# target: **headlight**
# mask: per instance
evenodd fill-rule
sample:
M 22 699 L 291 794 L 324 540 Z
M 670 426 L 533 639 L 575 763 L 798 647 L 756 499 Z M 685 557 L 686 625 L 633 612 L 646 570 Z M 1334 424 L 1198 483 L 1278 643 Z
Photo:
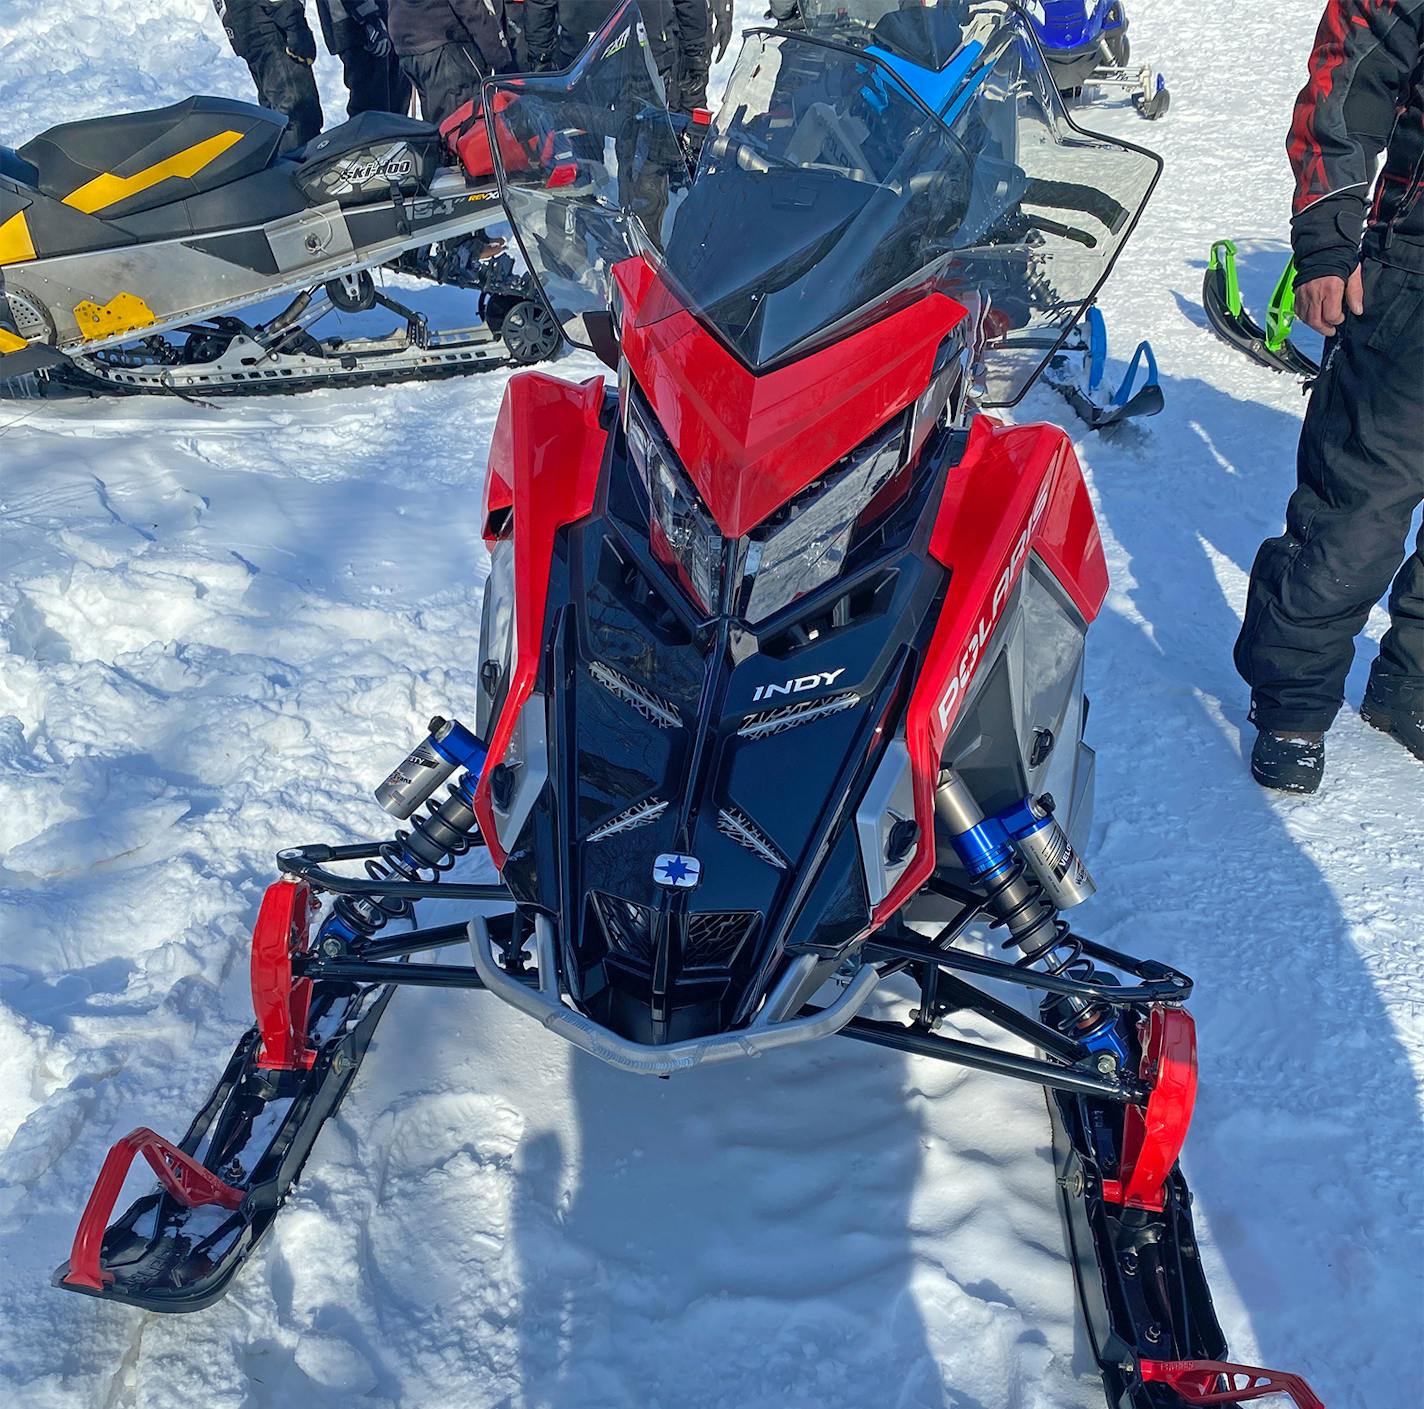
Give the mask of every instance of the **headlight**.
M 511 668 L 514 633 L 514 545 L 511 537 L 497 541 L 491 552 L 491 569 L 485 586 L 480 640 L 479 691 L 477 699 L 475 733 L 485 741 L 492 737 L 492 728 L 507 693 Z
M 655 555 L 675 572 L 694 601 L 707 613 L 722 611 L 723 589 L 727 574 L 728 545 L 671 451 L 636 392 L 625 397 L 625 427 L 630 454 L 638 469 L 649 497 L 651 542 Z
M 855 527 L 900 467 L 905 437 L 905 416 L 901 416 L 872 436 L 783 510 L 784 521 L 772 529 L 751 536 L 744 573 L 753 581 L 744 611 L 748 622 L 760 622 L 841 573 Z
M 895 417 L 783 507 L 769 521 L 739 541 L 724 538 L 632 380 L 623 386 L 624 427 L 629 451 L 649 498 L 650 543 L 656 556 L 677 575 L 685 591 L 706 613 L 733 612 L 755 625 L 841 574 L 858 525 L 879 514 L 893 498 L 895 476 L 906 466 L 908 412 Z

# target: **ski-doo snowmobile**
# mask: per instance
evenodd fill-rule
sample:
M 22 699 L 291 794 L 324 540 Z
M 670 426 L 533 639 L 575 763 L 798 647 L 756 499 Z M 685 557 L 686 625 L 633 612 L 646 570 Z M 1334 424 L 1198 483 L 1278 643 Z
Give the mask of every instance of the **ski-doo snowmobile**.
M 1079 98 L 1086 89 L 1095 87 L 1124 89 L 1130 92 L 1134 108 L 1143 117 L 1153 121 L 1169 111 L 1170 94 L 1160 70 L 1148 65 L 1130 66 L 1129 22 L 1121 0 L 1031 0 L 1026 8 L 1058 91 L 1069 101 Z
M 1095 758 L 1085 741 L 1084 636 L 1108 589 L 1092 504 L 1067 435 L 1048 424 L 1008 426 L 973 407 L 974 364 L 999 403 L 1020 397 L 1108 273 L 1158 177 L 1151 154 L 1077 131 L 1065 118 L 1022 17 L 1006 6 L 984 41 L 972 95 L 951 118 L 934 115 L 876 54 L 813 36 L 751 30 L 692 177 L 668 120 L 634 5 L 619 9 L 569 74 L 491 81 L 485 108 L 504 98 L 550 141 L 526 168 L 500 171 L 511 222 L 562 326 L 617 371 L 575 385 L 532 370 L 513 376 L 493 435 L 482 528 L 491 553 L 472 727 L 443 718 L 376 791 L 402 827 L 377 844 L 306 845 L 281 852 L 254 929 L 251 972 L 256 1021 L 179 1143 L 140 1128 L 111 1150 L 57 1283 L 155 1311 L 192 1311 L 218 1298 L 271 1224 L 401 984 L 475 989 L 626 1073 L 665 1077 L 838 1036 L 1039 1084 L 1048 1094 L 1062 1212 L 1088 1327 L 1114 1409 L 1238 1403 L 1282 1392 L 1303 1409 L 1320 1404 L 1298 1377 L 1229 1364 L 1198 1254 L 1179 1156 L 1193 1108 L 1197 1065 L 1186 975 L 1077 935 L 1061 913 L 1094 889 L 1079 853 L 1089 826 Z M 433 896 L 470 905 L 469 923 L 419 927 L 413 907 Z M 113 1220 L 126 1171 L 141 1154 L 160 1182 Z M 1029 1051 L 954 1036 L 957 1013 L 993 1023 Z M 1023 128 L 1013 161 L 997 161 L 988 135 L 1010 120 Z M 990 321 L 999 295 L 1027 300 L 1009 327 Z M 445 874 L 473 856 L 498 873 L 485 882 Z M 469 964 L 428 957 L 463 945 Z
M 1295 262 L 1289 259 L 1271 295 L 1264 327 L 1257 323 L 1243 303 L 1236 263 L 1237 247 L 1231 240 L 1214 241 L 1203 278 L 1202 300 L 1209 327 L 1222 341 L 1264 367 L 1312 381 L 1320 372 L 1320 363 L 1293 342 Z
M 195 97 L 163 109 L 61 124 L 16 149 L 0 149 L 0 384 L 26 395 L 37 373 L 48 383 L 114 392 L 255 393 L 435 377 L 551 357 L 560 337 L 528 280 L 480 234 L 484 225 L 503 218 L 491 167 L 462 164 L 436 127 L 395 114 L 368 112 L 328 131 L 288 156 L 277 155 L 285 117 L 229 98 Z M 473 290 L 470 325 L 441 329 L 377 277 L 382 269 Z M 333 313 L 370 314 L 368 335 L 322 337 L 319 323 Z

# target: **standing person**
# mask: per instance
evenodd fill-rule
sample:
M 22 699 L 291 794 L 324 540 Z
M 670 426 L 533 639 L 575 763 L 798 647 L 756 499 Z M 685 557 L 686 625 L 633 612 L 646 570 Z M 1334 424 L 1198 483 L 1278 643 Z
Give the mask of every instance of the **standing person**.
M 1297 181 L 1292 227 L 1297 315 L 1328 338 L 1320 375 L 1313 388 L 1298 449 L 1298 486 L 1288 503 L 1285 533 L 1263 543 L 1255 560 L 1235 662 L 1252 691 L 1251 718 L 1259 730 L 1252 755 L 1252 775 L 1265 786 L 1309 794 L 1317 789 L 1324 772 L 1324 735 L 1341 707 L 1355 636 L 1393 577 L 1389 601 L 1391 624 L 1373 665 L 1360 714 L 1424 761 L 1424 531 L 1405 558 L 1413 513 L 1424 497 L 1424 65 L 1424 0 L 1329 0 L 1316 37 L 1308 81 L 1298 97 L 1287 148 Z M 1381 151 L 1387 155 L 1377 181 L 1374 172 Z
M 327 50 L 341 61 L 344 82 L 348 91 L 347 112 L 349 118 L 366 111 L 406 112 L 410 106 L 411 86 L 403 72 L 388 31 L 386 0 L 317 0 L 317 13 Z
M 246 62 L 256 87 L 260 104 L 286 115 L 289 122 L 278 150 L 285 153 L 303 145 L 322 131 L 323 119 L 312 67 L 316 57 L 316 42 L 305 16 L 302 0 L 214 0 L 214 6 L 235 54 Z
M 389 31 L 403 69 L 419 95 L 424 119 L 437 125 L 477 94 L 484 77 L 512 69 L 512 57 L 504 37 L 503 20 L 504 0 L 389 0 Z
M 653 57 L 662 78 L 670 111 L 689 112 L 706 105 L 709 69 L 709 0 L 640 0 L 640 8 L 649 37 Z M 533 62 L 540 70 L 555 71 L 569 67 L 617 7 L 618 0 L 523 0 L 525 13 L 525 35 Z

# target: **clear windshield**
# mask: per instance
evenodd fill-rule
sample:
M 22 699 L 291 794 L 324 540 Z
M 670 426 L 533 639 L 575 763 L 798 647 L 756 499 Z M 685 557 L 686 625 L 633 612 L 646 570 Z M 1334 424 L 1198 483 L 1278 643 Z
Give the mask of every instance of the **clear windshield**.
M 871 46 L 849 46 L 807 33 L 750 32 L 691 182 L 680 158 L 634 5 L 615 15 L 568 76 L 493 81 L 486 90 L 516 93 L 503 117 L 526 136 L 529 164 L 504 173 L 512 221 L 557 313 L 575 337 L 578 315 L 607 308 L 607 269 L 633 253 L 653 257 L 676 296 L 753 369 L 789 360 L 861 320 L 875 317 L 933 285 L 978 308 L 987 307 L 983 372 L 987 405 L 1017 401 L 1101 284 L 1154 184 L 1160 164 L 1151 153 L 1071 127 L 1022 16 L 1003 4 L 974 5 L 976 41 L 959 60 L 955 90 L 927 105 L 912 87 L 913 67 L 891 64 Z

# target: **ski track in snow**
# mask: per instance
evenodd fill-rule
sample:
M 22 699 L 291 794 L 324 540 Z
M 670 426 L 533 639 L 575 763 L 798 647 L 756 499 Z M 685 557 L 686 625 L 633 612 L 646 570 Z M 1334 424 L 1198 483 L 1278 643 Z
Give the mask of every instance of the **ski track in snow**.
M 649 1084 L 604 1069 L 487 998 L 415 990 L 399 993 L 355 1087 L 269 1239 L 219 1306 L 193 1317 L 154 1317 L 48 1289 L 107 1145 L 137 1123 L 180 1136 L 248 1020 L 247 937 L 278 846 L 385 830 L 369 791 L 439 708 L 469 715 L 484 559 L 477 525 L 486 448 L 504 377 L 207 408 L 162 402 L 0 404 L 0 1387 L 22 1409 L 265 1409 L 286 1404 L 577 1409 L 1093 1409 L 1102 1395 L 1077 1323 L 1052 1186 L 1047 1119 L 1037 1090 L 845 1043 Z M 1083 931 L 1183 966 L 1197 978 L 1204 1083 L 1186 1162 L 1214 1292 L 1235 1356 L 1307 1372 L 1331 1409 L 1405 1409 L 1424 1398 L 1420 1087 L 1424 1064 L 1424 770 L 1354 715 L 1370 653 L 1363 649 L 1317 799 L 1274 799 L 1252 785 L 1241 761 L 1245 698 L 1229 657 L 1255 545 L 1281 523 L 1302 403 L 1294 383 L 1248 365 L 1204 331 L 1198 285 L 1211 238 L 1237 236 L 1248 300 L 1261 309 L 1283 258 L 1289 179 L 1281 144 L 1319 6 L 1183 6 L 1134 0 L 1134 49 L 1167 71 L 1174 107 L 1153 127 L 1110 105 L 1085 121 L 1159 148 L 1169 164 L 1153 204 L 1102 300 L 1121 357 L 1150 332 L 1162 365 L 1168 410 L 1146 428 L 1079 443 L 1102 515 L 1114 587 L 1089 653 L 1100 790 L 1091 858 L 1102 890 L 1080 916 Z M 0 141 L 17 143 L 54 120 L 167 102 L 193 91 L 251 95 L 205 0 L 8 0 L 0 17 Z M 1067 408 L 1042 391 L 1020 413 L 1065 421 Z M 339 85 L 326 58 L 318 69 L 333 122 Z

